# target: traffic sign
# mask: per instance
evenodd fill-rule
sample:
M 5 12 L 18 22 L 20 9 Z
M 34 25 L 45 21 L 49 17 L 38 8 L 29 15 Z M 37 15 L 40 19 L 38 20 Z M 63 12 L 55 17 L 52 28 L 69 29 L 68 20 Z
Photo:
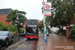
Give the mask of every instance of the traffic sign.
M 45 5 L 45 2 L 43 0 L 42 4 Z
M 45 4 L 45 10 L 51 10 L 51 5 Z
M 51 16 L 51 10 L 45 10 L 45 16 Z
M 48 5 L 44 6 L 48 9 L 51 7 Z

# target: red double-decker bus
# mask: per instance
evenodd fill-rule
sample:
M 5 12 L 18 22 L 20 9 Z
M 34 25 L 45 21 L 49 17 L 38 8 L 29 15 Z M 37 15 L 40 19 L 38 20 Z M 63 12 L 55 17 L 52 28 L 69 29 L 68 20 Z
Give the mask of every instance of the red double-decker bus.
M 34 19 L 29 19 L 27 20 L 26 21 L 26 29 L 25 38 L 29 38 L 27 39 L 32 38 L 38 39 L 39 34 L 38 30 L 39 24 L 38 25 L 38 20 Z

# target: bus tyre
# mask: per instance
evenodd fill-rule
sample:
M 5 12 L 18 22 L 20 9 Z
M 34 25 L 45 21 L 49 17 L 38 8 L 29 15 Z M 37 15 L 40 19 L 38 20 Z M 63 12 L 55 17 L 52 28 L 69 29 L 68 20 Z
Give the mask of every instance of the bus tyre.
M 39 36 L 38 39 L 36 40 L 39 40 Z
M 38 38 L 37 40 L 39 40 Z
M 30 40 L 30 38 L 27 39 Z

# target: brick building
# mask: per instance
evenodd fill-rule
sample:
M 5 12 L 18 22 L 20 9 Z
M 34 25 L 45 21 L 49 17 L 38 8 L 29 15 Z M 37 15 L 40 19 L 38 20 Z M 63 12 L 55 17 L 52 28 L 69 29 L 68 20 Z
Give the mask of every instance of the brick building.
M 0 9 L 0 22 L 3 22 L 4 25 L 9 24 L 13 25 L 12 24 L 12 22 L 8 22 L 10 23 L 6 22 L 7 18 L 6 18 L 8 15 L 12 10 L 11 8 L 7 9 Z

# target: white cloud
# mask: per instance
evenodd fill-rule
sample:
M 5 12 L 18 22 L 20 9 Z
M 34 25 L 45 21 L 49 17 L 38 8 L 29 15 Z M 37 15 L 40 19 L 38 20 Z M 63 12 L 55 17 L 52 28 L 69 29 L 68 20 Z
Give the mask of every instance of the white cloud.
M 23 11 L 24 11 L 28 14 L 25 16 L 29 19 L 41 19 L 39 20 L 43 19 L 42 10 L 41 9 L 43 5 L 42 6 L 42 1 L 44 0 L 0 0 L 0 8 L 8 8 L 17 9 Z

